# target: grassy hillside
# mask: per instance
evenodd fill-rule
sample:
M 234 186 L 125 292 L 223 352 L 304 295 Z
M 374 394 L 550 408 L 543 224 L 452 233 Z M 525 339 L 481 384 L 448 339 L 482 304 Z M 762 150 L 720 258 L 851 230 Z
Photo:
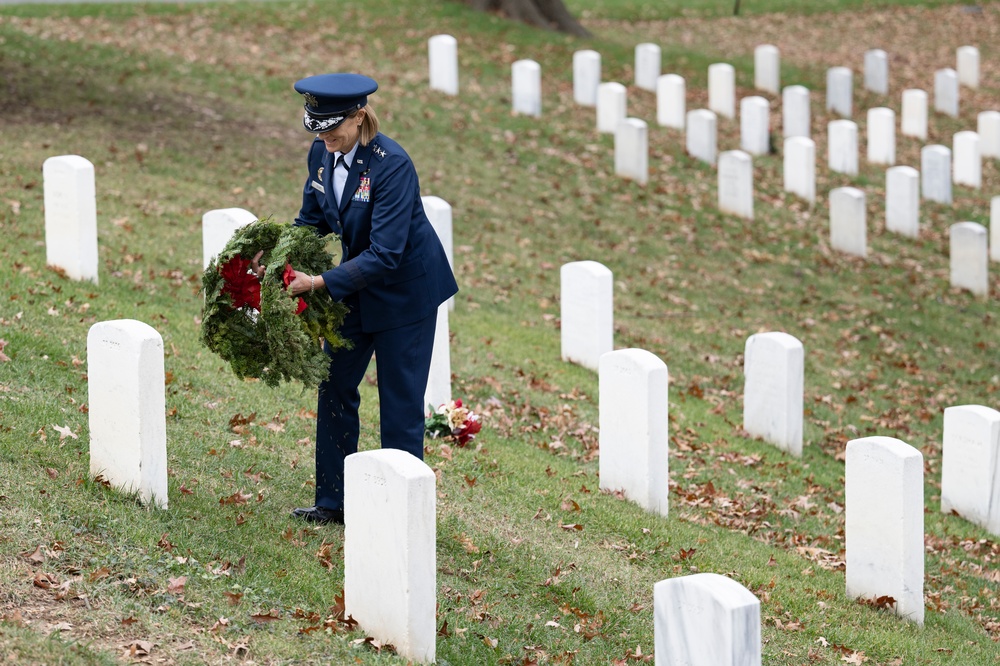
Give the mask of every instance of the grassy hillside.
M 199 341 L 202 212 L 234 206 L 289 221 L 297 211 L 308 143 L 292 81 L 329 70 L 367 71 L 382 85 L 374 98 L 386 132 L 408 148 L 420 173 L 423 194 L 440 196 L 454 206 L 456 271 L 462 290 L 451 318 L 453 391 L 486 417 L 476 446 L 464 449 L 428 440 L 426 462 L 438 472 L 438 654 L 440 664 L 642 663 L 653 651 L 652 591 L 655 581 L 700 570 L 728 574 L 760 597 L 765 664 L 1000 664 L 1000 541 L 983 530 L 939 511 L 942 411 L 953 404 L 998 405 L 997 278 L 987 300 L 948 287 L 948 225 L 966 219 L 987 224 L 989 197 L 1000 192 L 997 163 L 985 163 L 983 190 L 956 189 L 953 207 L 923 203 L 921 238 L 911 241 L 884 232 L 883 169 L 864 165 L 857 179 L 826 172 L 822 83 L 828 55 L 807 45 L 836 43 L 838 57 L 860 72 L 862 50 L 893 41 L 892 99 L 856 91 L 856 117 L 864 133 L 863 108 L 885 104 L 899 110 L 899 90 L 925 82 L 964 43 L 978 43 L 983 53 L 983 89 L 963 95 L 961 119 L 932 118 L 931 139 L 949 145 L 952 132 L 974 127 L 976 111 L 1000 107 L 996 45 L 1000 5 L 969 18 L 958 6 L 818 16 L 805 36 L 775 18 L 618 23 L 610 2 L 587 41 L 536 31 L 445 3 L 297 3 L 4 7 L 0 13 L 0 229 L 4 233 L 0 381 L 0 662 L 16 664 L 197 663 L 406 663 L 337 617 L 343 580 L 342 528 L 303 526 L 286 513 L 311 502 L 315 389 L 240 382 Z M 656 127 L 653 95 L 629 88 L 629 113 L 650 123 L 650 183 L 644 187 L 613 176 L 612 137 L 595 133 L 593 111 L 572 104 L 571 58 L 579 47 L 602 52 L 605 79 L 632 82 L 632 49 L 639 40 L 662 43 L 666 67 L 688 78 L 689 108 L 705 105 L 705 68 L 723 56 L 736 66 L 740 97 L 752 93 L 752 43 L 757 38 L 782 45 L 784 82 L 812 87 L 819 198 L 813 209 L 781 191 L 781 155 L 755 158 L 756 221 L 716 213 L 716 171 L 684 155 L 682 134 Z M 649 349 L 670 370 L 671 509 L 663 519 L 598 489 L 597 376 L 559 360 L 559 266 L 583 258 L 602 262 L 615 274 L 615 347 Z M 843 594 L 843 453 L 847 440 L 870 435 L 894 436 L 921 450 L 925 460 L 926 626 L 920 630 Z M 86 334 L 91 324 L 115 318 L 138 318 L 160 331 L 165 343 L 170 510 L 149 510 L 88 477 Z M 800 461 L 746 436 L 742 422 L 742 352 L 748 335 L 783 330 L 803 341 L 806 352 L 806 447 Z M 60 154 L 82 154 L 96 165 L 101 268 L 99 285 L 71 282 L 45 266 L 41 163 Z M 868 192 L 869 259 L 839 255 L 829 248 L 827 192 L 850 183 Z M 426 39 L 444 31 L 459 38 L 461 94 L 449 99 L 427 90 Z M 510 115 L 509 64 L 523 57 L 542 64 L 544 96 L 542 120 Z M 363 388 L 362 447 L 379 446 L 374 364 Z M 898 136 L 898 163 L 919 166 L 917 141 Z M 738 123 L 720 122 L 720 150 L 738 147 Z M 903 37 L 933 30 L 933 49 Z

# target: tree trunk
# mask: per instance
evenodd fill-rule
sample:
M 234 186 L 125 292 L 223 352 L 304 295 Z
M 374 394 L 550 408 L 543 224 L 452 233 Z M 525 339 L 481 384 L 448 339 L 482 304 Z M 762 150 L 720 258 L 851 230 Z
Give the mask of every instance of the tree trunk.
M 510 19 L 545 28 L 583 37 L 589 36 L 589 33 L 566 8 L 562 0 L 465 0 L 471 7 L 480 11 L 495 12 Z

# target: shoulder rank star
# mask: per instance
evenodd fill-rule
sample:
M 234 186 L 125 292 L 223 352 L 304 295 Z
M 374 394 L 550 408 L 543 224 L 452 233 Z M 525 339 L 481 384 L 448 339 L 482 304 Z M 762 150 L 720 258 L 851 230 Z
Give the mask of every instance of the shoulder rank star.
M 384 158 L 386 155 L 386 151 L 379 146 L 375 146 L 374 151 L 379 157 Z

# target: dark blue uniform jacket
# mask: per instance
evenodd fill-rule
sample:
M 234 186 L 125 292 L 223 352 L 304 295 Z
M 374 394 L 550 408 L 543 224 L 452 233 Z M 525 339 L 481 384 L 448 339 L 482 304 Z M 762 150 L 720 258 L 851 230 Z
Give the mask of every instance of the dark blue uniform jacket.
M 312 144 L 308 158 L 309 173 L 303 192 L 303 204 L 294 224 L 313 226 L 321 235 L 338 234 L 342 242 L 342 259 L 339 265 L 323 274 L 325 285 L 333 300 L 343 300 L 356 293 L 364 332 L 375 332 L 394 328 L 426 318 L 442 303 L 457 292 L 458 288 L 443 248 L 423 209 L 416 171 L 407 153 L 394 141 L 380 133 L 366 146 L 359 146 L 350 169 L 339 207 L 336 202 L 333 181 L 333 156 L 318 137 Z

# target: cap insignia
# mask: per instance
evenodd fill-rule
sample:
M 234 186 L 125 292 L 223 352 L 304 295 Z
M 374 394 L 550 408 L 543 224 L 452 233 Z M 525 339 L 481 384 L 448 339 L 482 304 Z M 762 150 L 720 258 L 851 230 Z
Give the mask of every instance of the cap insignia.
M 319 103 L 316 97 L 312 93 L 306 92 L 302 94 L 308 106 L 314 107 L 315 108 L 319 106 Z

